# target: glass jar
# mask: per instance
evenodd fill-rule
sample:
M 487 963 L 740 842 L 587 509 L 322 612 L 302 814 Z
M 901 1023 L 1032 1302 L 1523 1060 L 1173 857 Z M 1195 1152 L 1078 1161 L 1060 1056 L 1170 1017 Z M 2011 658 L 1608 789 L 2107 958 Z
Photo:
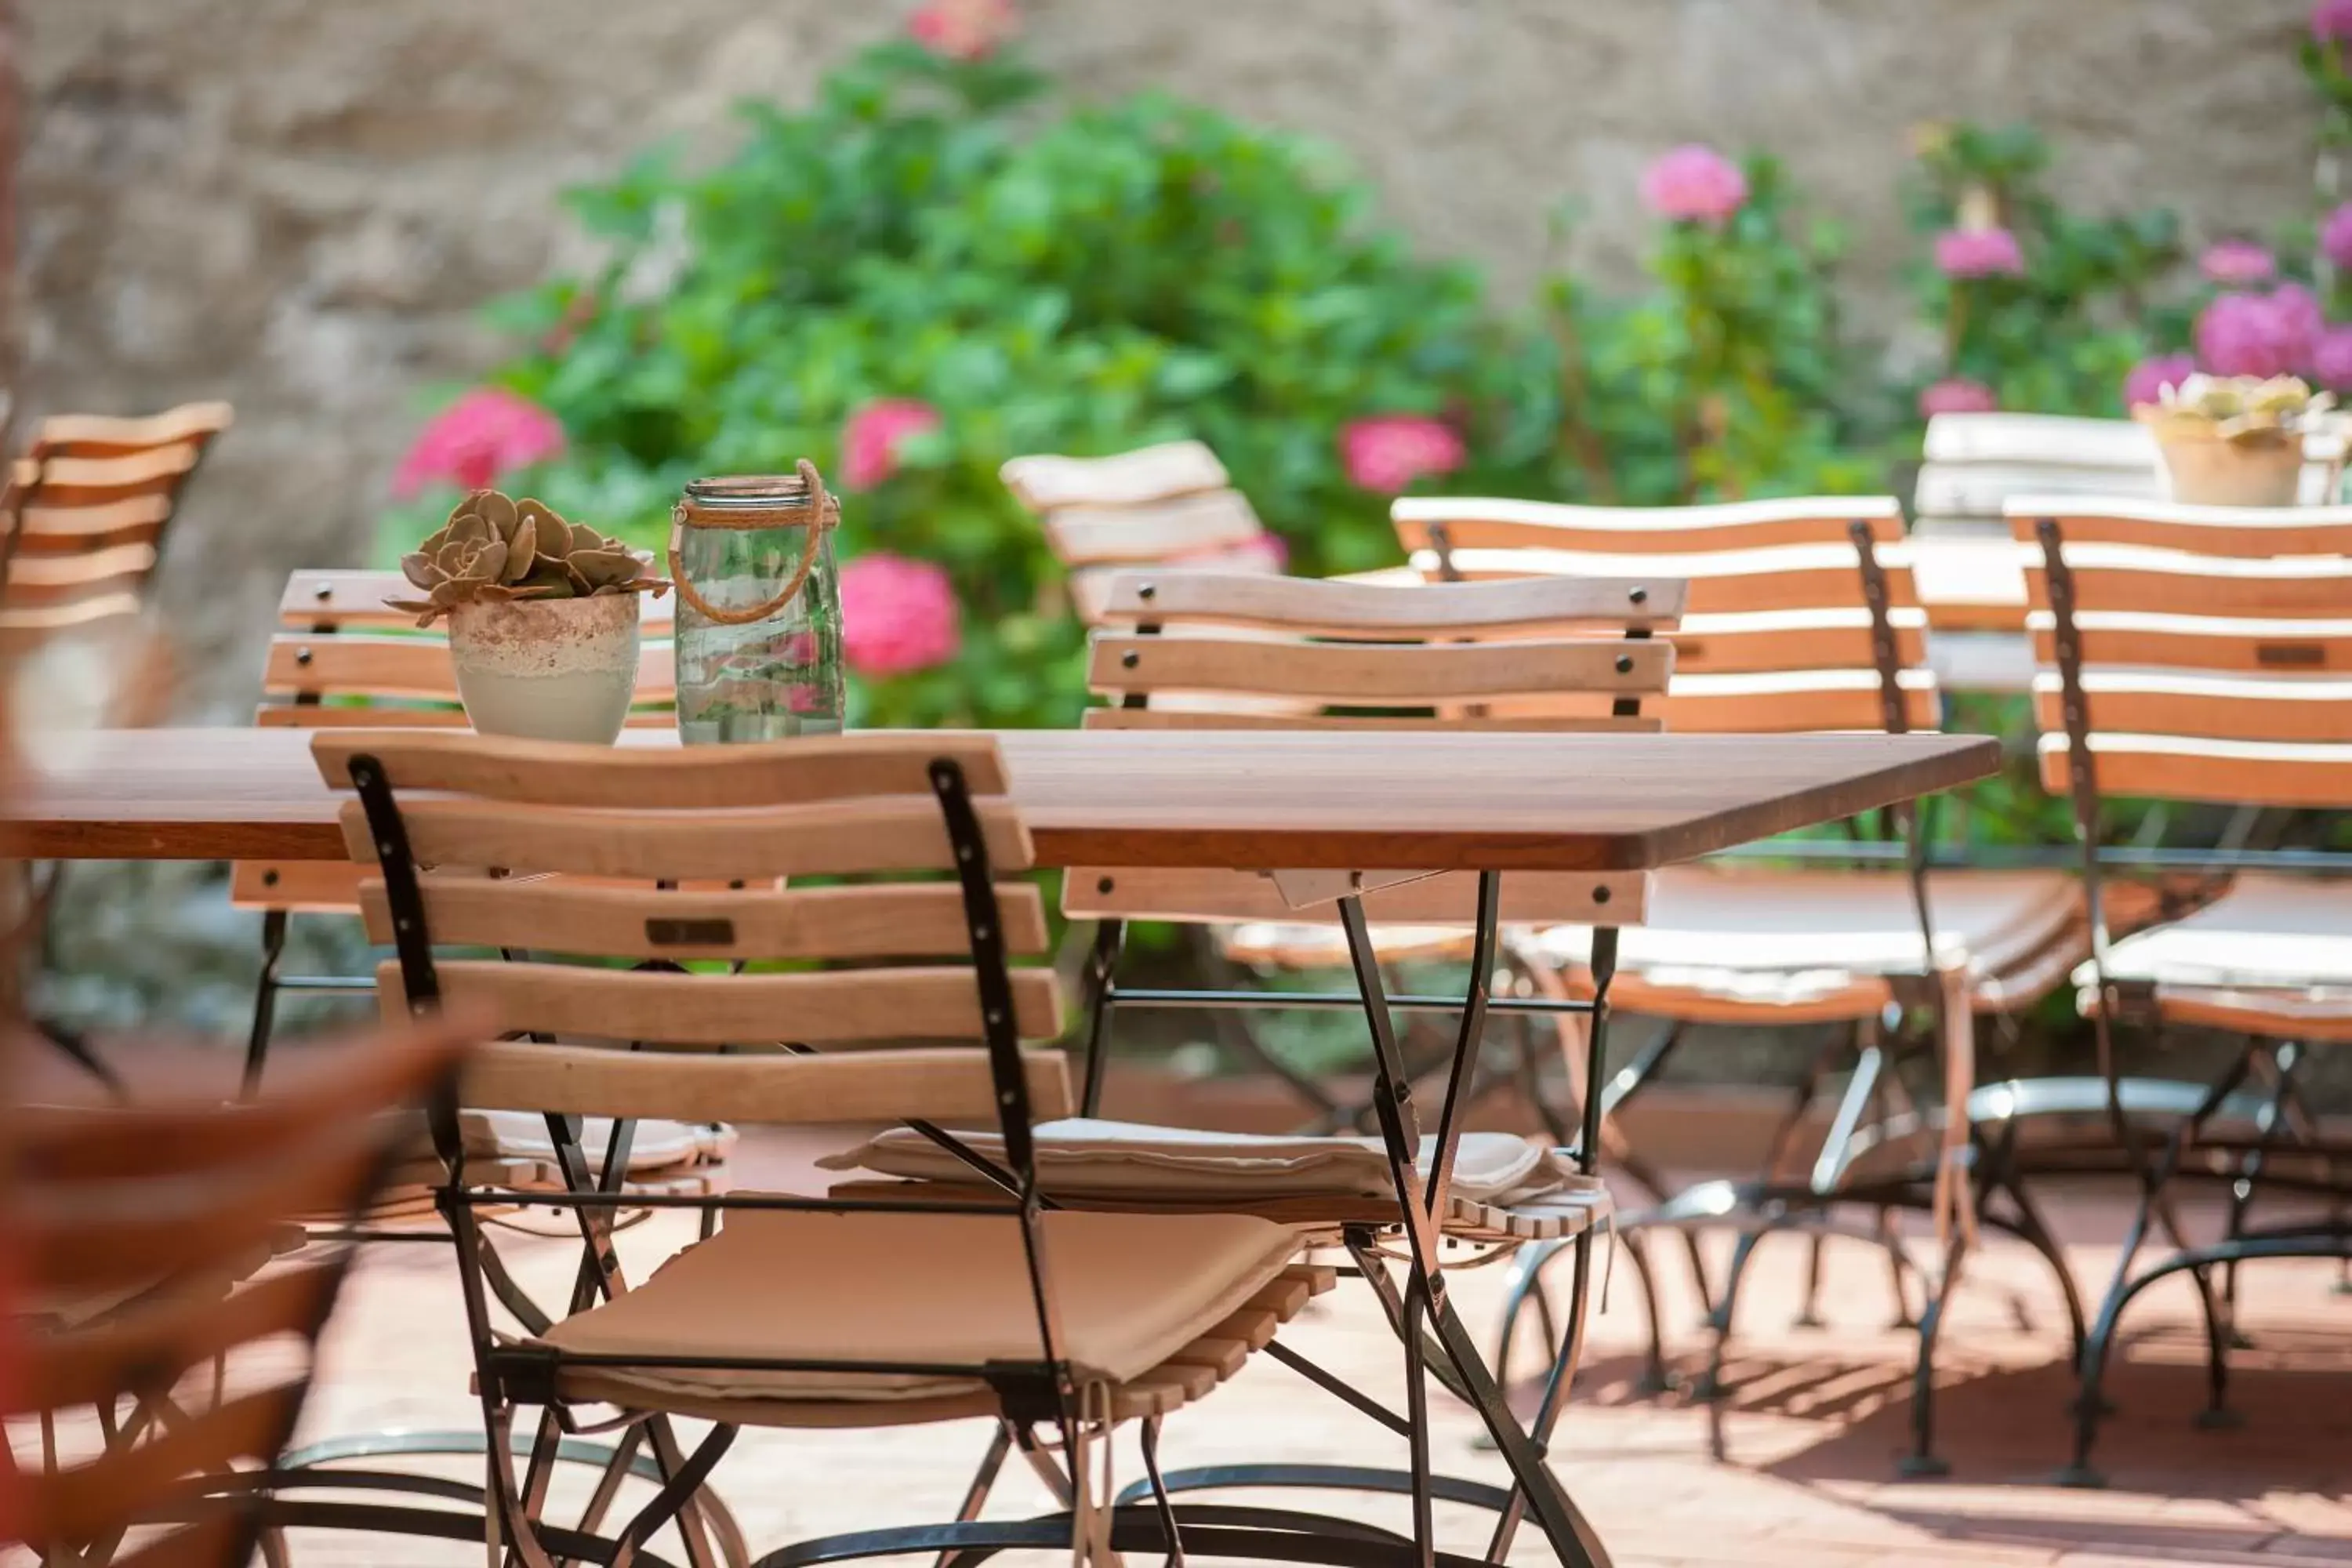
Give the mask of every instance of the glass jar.
M 677 593 L 675 659 L 678 727 L 686 743 L 767 741 L 841 731 L 845 698 L 838 580 L 830 537 L 840 512 L 813 464 L 803 458 L 794 475 L 710 478 L 690 481 L 674 511 L 668 564 Z

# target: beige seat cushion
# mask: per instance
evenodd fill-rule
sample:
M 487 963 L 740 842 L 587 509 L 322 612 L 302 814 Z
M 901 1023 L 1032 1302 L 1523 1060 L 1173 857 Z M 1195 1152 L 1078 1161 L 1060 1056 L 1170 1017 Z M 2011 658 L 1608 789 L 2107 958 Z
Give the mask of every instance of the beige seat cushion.
M 1179 1195 L 1189 1199 L 1336 1196 L 1392 1197 L 1395 1188 L 1380 1140 L 1356 1137 L 1289 1137 L 1208 1131 L 1098 1119 L 1072 1118 L 1040 1123 L 1034 1130 L 1041 1189 L 1055 1197 Z M 1559 1192 L 1578 1174 L 1572 1162 L 1558 1152 L 1513 1134 L 1470 1132 L 1458 1143 L 1453 1184 L 1458 1196 L 1503 1205 Z M 892 1177 L 962 1183 L 971 1180 L 970 1167 L 920 1134 L 904 1128 L 884 1131 L 857 1147 L 820 1159 L 823 1169 L 866 1171 Z M 1001 1162 L 1003 1141 L 994 1132 L 972 1131 L 957 1134 L 975 1152 Z M 1425 1174 L 1435 1141 L 1423 1140 L 1422 1166 Z
M 2250 872 L 2237 877 L 2219 899 L 2182 919 L 2117 942 L 2108 952 L 2107 972 L 2113 979 L 2155 984 L 2159 1006 L 2168 1016 L 2213 1026 L 2316 1039 L 2352 1039 L 2352 881 Z M 2074 972 L 2077 985 L 2090 987 L 2094 973 L 2087 963 Z
M 1936 967 L 1922 940 L 1908 878 L 1898 871 L 1762 868 L 1712 864 L 1670 868 L 1654 879 L 1647 922 L 1621 933 L 1618 1006 L 1701 1017 L 1768 1013 L 1824 1018 L 1869 1016 L 1887 1001 L 1887 976 L 1929 974 Z M 2005 1011 L 2028 1005 L 2056 984 L 2087 948 L 2078 881 L 2066 872 L 2051 870 L 1957 870 L 1931 874 L 1928 893 L 1938 957 L 1964 962 L 1975 1007 Z M 1580 968 L 1590 960 L 1591 929 L 1576 926 L 1511 934 L 1514 947 L 1528 961 L 1550 969 Z
M 682 1250 L 635 1290 L 554 1326 L 542 1342 L 574 1353 L 971 1363 L 1039 1358 L 1042 1349 L 1018 1223 L 1005 1215 L 740 1211 L 711 1238 Z M 1132 1215 L 1052 1210 L 1042 1216 L 1047 1272 L 1064 1340 L 1058 1348 L 1087 1381 L 1124 1382 L 1145 1373 L 1248 1300 L 1284 1269 L 1303 1246 L 1297 1230 L 1255 1218 L 1228 1215 Z M 760 1400 L 910 1401 L 976 1393 L 979 1380 L 915 1373 L 654 1369 L 630 1377 L 642 1389 Z

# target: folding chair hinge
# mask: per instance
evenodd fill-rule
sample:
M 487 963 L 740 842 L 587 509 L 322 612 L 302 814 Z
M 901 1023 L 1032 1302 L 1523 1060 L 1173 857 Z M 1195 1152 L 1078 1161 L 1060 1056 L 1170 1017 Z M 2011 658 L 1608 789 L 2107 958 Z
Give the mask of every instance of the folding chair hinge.
M 561 1405 L 557 1386 L 560 1352 L 549 1346 L 516 1345 L 491 1349 L 483 1359 L 483 1373 L 492 1384 L 492 1394 L 505 1404 L 549 1407 Z
M 1034 1363 L 993 1361 L 984 1363 L 982 1376 L 998 1399 L 1003 1415 L 1016 1425 L 1058 1425 L 1076 1405 L 1076 1389 L 1066 1363 L 1056 1363 L 1049 1368 Z
M 1940 985 L 1937 977 L 1930 975 L 1896 973 L 1885 977 L 1889 993 L 1897 1006 L 1905 1013 L 1934 1009 L 1940 1000 Z
M 2117 980 L 2110 978 L 2106 982 L 2108 1016 L 2112 1022 L 2154 1023 L 2159 1011 L 2155 982 L 2141 979 Z

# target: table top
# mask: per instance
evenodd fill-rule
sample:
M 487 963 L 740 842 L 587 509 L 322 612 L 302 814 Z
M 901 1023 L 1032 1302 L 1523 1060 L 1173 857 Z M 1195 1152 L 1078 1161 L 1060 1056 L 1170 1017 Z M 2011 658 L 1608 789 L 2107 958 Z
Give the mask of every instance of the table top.
M 1974 781 L 1996 771 L 1999 744 L 1987 737 L 1870 734 L 1774 736 L 1339 731 L 1133 731 L 1037 730 L 998 732 L 1012 786 L 1044 865 L 1266 869 L 1639 869 L 1688 858 Z M 0 824 L 0 850 L 26 858 L 342 859 L 337 798 L 319 775 L 300 730 L 223 728 L 99 731 L 78 738 L 27 771 Z M 626 734 L 625 745 L 674 745 L 667 731 Z

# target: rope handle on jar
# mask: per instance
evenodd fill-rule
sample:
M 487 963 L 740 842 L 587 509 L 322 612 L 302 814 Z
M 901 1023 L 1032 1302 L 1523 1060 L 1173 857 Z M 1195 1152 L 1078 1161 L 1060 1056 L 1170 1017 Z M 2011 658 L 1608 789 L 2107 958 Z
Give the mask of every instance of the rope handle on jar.
M 684 568 L 680 547 L 689 505 L 683 498 L 673 508 L 673 528 L 667 549 L 667 566 L 681 599 L 710 622 L 726 626 L 744 626 L 772 616 L 792 602 L 803 586 L 814 567 L 822 541 L 822 531 L 838 523 L 840 504 L 826 489 L 815 466 L 807 458 L 800 458 L 796 468 L 811 499 L 804 505 L 788 510 L 808 513 L 803 550 L 796 570 L 780 592 L 762 604 L 744 609 L 721 609 L 709 604 L 694 586 Z M 745 530 L 773 526 L 780 509 L 747 510 L 724 521 L 699 522 L 697 526 Z

